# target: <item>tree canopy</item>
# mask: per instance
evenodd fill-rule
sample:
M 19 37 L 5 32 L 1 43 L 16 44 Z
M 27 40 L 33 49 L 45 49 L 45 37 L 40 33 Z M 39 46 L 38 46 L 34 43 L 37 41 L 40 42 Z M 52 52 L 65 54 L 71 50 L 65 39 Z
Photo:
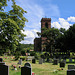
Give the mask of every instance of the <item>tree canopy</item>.
M 11 10 L 7 12 L 4 11 L 5 7 L 9 5 L 7 5 L 7 0 L 1 0 L 0 1 L 0 49 L 4 50 L 4 51 L 8 50 L 15 51 L 17 47 L 17 46 L 21 40 L 24 40 L 24 37 L 27 35 L 25 35 L 21 32 L 25 30 L 23 29 L 25 25 L 25 22 L 28 20 L 24 17 L 24 13 L 28 13 L 22 9 L 24 8 L 19 7 L 21 6 L 16 5 L 16 4 L 15 0 L 12 0 L 12 10 Z M 8 0 L 9 1 L 11 0 Z
M 46 51 L 53 52 L 55 52 L 58 48 L 58 51 L 63 52 L 71 52 L 69 51 L 75 52 L 75 25 L 74 23 L 71 27 L 70 25 L 70 28 L 66 30 L 63 28 L 58 29 L 53 27 L 54 28 L 49 29 L 45 28 L 43 28 L 43 33 L 38 33 L 41 34 L 42 37 L 46 37 L 46 42 L 44 43 L 46 47 Z

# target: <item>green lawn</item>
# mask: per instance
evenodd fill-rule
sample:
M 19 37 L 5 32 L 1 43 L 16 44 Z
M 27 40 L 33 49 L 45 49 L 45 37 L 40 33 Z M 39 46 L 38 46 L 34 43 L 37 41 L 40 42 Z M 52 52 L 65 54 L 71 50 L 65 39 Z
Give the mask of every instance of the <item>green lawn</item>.
M 38 60 L 36 63 L 37 64 L 32 64 L 31 61 L 29 61 L 31 64 L 32 69 L 32 73 L 33 72 L 37 75 L 68 75 L 66 74 L 67 72 L 67 65 L 71 64 L 75 64 L 75 63 L 67 63 L 65 67 L 65 69 L 64 67 L 62 71 L 61 68 L 60 69 L 59 64 L 57 65 L 53 65 L 52 63 L 48 63 L 38 64 Z M 17 61 L 13 61 L 15 60 L 10 57 L 12 56 L 8 57 L 7 56 L 7 60 L 6 58 L 2 56 L 3 60 L 7 63 L 5 64 L 9 66 L 9 75 L 21 75 L 21 68 L 18 67 L 20 66 L 17 64 L 19 62 Z M 12 65 L 16 65 L 17 66 L 17 70 L 13 70 L 13 69 Z M 26 62 L 28 62 L 28 61 L 23 61 L 22 60 L 22 65 L 21 66 L 22 68 Z

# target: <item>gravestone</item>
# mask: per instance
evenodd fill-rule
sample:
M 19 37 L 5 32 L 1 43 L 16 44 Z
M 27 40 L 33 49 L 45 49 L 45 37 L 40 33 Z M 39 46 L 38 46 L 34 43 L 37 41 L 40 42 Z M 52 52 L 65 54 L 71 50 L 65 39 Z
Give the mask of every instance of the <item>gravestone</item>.
M 67 70 L 67 75 L 75 75 L 75 69 L 69 69 L 71 70 Z
M 3 62 L 3 60 L 4 59 L 0 58 L 0 62 Z
M 41 57 L 39 60 L 39 64 L 42 64 L 43 61 Z
M 69 62 L 72 63 L 72 58 L 69 58 Z
M 58 59 L 54 59 L 53 64 L 54 65 L 58 65 L 59 60 Z
M 66 65 L 65 61 L 61 61 L 60 63 L 60 67 L 65 67 L 65 63 Z
M 22 65 L 22 59 L 20 59 L 18 63 L 18 64 Z
M 34 59 L 32 59 L 32 63 L 36 63 L 36 60 Z
M 68 65 L 68 69 L 75 69 L 75 65 Z
M 6 65 L 0 65 L 0 75 L 9 75 L 9 67 Z
M 32 73 L 31 64 L 29 63 L 25 63 L 24 67 L 21 67 L 21 75 L 32 75 Z

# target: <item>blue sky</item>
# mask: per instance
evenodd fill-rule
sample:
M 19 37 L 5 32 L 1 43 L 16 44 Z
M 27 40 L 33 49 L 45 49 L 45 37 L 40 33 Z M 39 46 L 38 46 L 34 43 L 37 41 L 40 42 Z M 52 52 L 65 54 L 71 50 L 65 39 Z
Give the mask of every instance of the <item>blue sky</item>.
M 25 31 L 23 33 L 27 35 L 28 36 L 26 36 L 24 41 L 21 41 L 21 43 L 29 44 L 31 43 L 35 43 L 33 42 L 35 37 L 38 37 L 36 33 L 36 32 L 40 32 L 41 25 L 40 20 L 41 22 L 41 19 L 46 17 L 47 18 L 51 18 L 51 27 L 54 27 L 60 29 L 62 27 L 66 29 L 67 29 L 72 25 L 75 23 L 75 0 L 15 0 L 17 5 L 21 6 L 21 7 L 29 13 L 23 15 L 28 19 L 28 22 L 24 23 L 27 25 L 24 27 Z M 11 4 L 10 2 L 9 6 Z

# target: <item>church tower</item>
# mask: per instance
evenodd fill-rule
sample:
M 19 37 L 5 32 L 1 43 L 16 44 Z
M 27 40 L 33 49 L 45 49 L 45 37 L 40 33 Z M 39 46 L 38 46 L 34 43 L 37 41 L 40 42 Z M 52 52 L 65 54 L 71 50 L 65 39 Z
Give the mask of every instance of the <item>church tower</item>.
M 41 20 L 41 33 L 45 32 L 42 30 L 42 28 L 45 28 L 50 29 L 51 27 L 51 18 L 42 18 Z M 44 45 L 43 45 L 45 42 L 47 38 L 42 36 L 41 37 L 41 50 L 45 49 L 44 48 Z
M 46 28 L 50 29 L 51 27 L 51 18 L 42 18 L 41 21 L 41 34 L 42 32 L 42 28 Z
M 47 37 L 40 36 L 42 37 L 38 38 L 35 38 L 34 41 L 34 51 L 43 51 L 44 49 L 44 45 L 43 45 L 45 42 L 47 38 Z M 46 28 L 50 29 L 51 27 L 51 18 L 42 18 L 41 21 L 41 33 L 43 33 L 43 32 L 42 28 Z

